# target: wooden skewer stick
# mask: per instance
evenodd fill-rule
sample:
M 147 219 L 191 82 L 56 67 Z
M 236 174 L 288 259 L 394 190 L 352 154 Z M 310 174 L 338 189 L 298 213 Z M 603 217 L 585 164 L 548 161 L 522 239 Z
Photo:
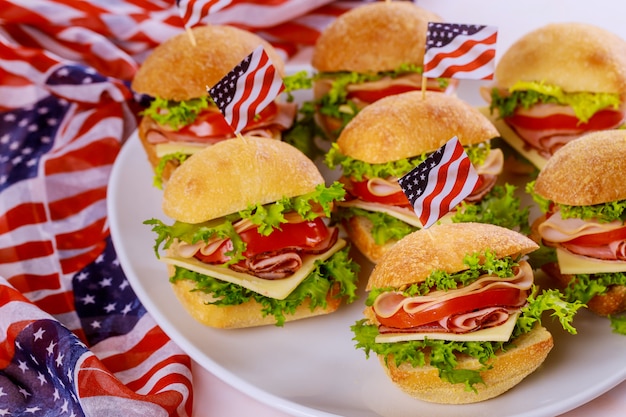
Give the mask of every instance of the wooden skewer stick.
M 186 25 L 185 24 L 185 29 L 190 40 L 190 41 L 194 47 L 197 46 L 197 43 L 194 35 L 190 27 Z

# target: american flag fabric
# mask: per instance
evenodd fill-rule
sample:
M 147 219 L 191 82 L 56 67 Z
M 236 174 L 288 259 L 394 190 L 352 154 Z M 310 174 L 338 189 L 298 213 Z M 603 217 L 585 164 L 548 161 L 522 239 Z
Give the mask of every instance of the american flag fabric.
M 261 44 L 251 54 L 246 57 L 232 70 L 221 79 L 216 85 L 209 89 L 208 93 L 214 101 L 235 133 L 241 132 L 249 122 L 277 97 L 285 88 L 281 77 Z
M 193 416 L 193 390 L 190 358 L 163 332 L 138 299 L 118 261 L 107 223 L 106 201 L 108 178 L 118 153 L 136 127 L 143 98 L 133 94 L 129 87 L 134 73 L 150 51 L 166 39 L 184 31 L 175 0 L 101 0 L 79 1 L 55 0 L 0 0 L 0 416 L 99 416 L 128 415 Z M 266 10 L 291 4 L 291 12 L 274 14 L 275 25 L 290 24 L 311 14 L 330 20 L 348 7 L 318 1 L 257 1 L 255 7 Z M 234 14 L 236 0 L 230 5 L 208 17 L 217 19 L 223 11 L 229 13 L 228 21 L 257 30 L 253 16 Z M 295 38 L 310 46 L 323 26 L 302 25 L 304 35 L 297 33 L 298 24 L 290 26 Z M 277 36 L 281 31 L 264 23 L 262 29 Z M 296 52 L 297 45 L 284 51 Z
M 176 0 L 176 4 L 179 9 L 180 14 L 184 24 L 187 27 L 193 27 L 200 23 L 203 19 L 211 14 L 216 12 L 232 3 L 232 0 Z
M 408 173 L 402 177 L 398 181 L 403 191 L 414 208 L 415 212 L 424 228 L 428 228 L 437 222 L 443 216 L 450 211 L 472 192 L 479 180 L 477 173 L 458 138 L 455 136 L 440 148 L 431 154 L 421 163 Z
M 427 78 L 457 78 L 491 80 L 495 69 L 495 58 L 497 35 L 497 26 L 428 22 L 423 76 Z

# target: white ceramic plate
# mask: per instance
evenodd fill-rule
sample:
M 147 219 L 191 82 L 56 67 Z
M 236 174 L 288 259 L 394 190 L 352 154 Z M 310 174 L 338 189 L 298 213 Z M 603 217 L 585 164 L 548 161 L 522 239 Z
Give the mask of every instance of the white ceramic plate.
M 364 297 L 333 314 L 289 323 L 282 328 L 272 326 L 237 330 L 217 330 L 201 326 L 189 316 L 174 296 L 167 278 L 166 269 L 155 257 L 153 250 L 155 235 L 143 221 L 154 217 L 168 222 L 160 210 L 161 192 L 152 186 L 152 173 L 137 137 L 133 135 L 125 145 L 115 163 L 109 185 L 108 198 L 109 219 L 112 237 L 122 266 L 139 299 L 166 333 L 199 364 L 226 382 L 264 403 L 296 416 L 337 416 L 358 417 L 381 416 L 475 416 L 488 417 L 523 416 L 534 417 L 558 415 L 589 401 L 607 391 L 626 379 L 626 337 L 612 333 L 607 320 L 584 312 L 577 317 L 575 324 L 580 334 L 571 335 L 544 319 L 554 336 L 555 345 L 542 367 L 508 392 L 492 400 L 471 405 L 451 406 L 426 403 L 413 399 L 397 389 L 386 376 L 376 358 L 366 359 L 363 351 L 355 349 L 350 326 L 362 316 Z M 363 268 L 362 285 L 369 268 L 366 263 Z

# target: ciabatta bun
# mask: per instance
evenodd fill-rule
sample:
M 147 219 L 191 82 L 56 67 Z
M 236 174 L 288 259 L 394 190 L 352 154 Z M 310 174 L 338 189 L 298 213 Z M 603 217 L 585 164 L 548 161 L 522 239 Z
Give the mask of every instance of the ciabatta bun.
M 192 155 L 172 174 L 164 191 L 162 208 L 166 215 L 176 220 L 188 223 L 198 223 L 227 215 L 247 208 L 252 204 L 268 204 L 284 197 L 290 198 L 313 191 L 320 184 L 324 184 L 324 179 L 316 165 L 300 151 L 291 145 L 273 139 L 254 137 L 245 137 L 226 140 L 204 149 Z
M 532 331 L 517 338 L 511 347 L 504 351 L 498 351 L 493 359 L 488 362 L 492 369 L 481 372 L 484 383 L 475 385 L 477 392 L 468 391 L 463 384 L 454 384 L 441 380 L 438 369 L 427 364 L 421 367 L 414 367 L 406 362 L 396 367 L 391 354 L 387 357 L 378 354 L 379 359 L 390 379 L 401 389 L 408 394 L 423 401 L 445 404 L 464 404 L 480 402 L 500 395 L 517 385 L 527 376 L 535 371 L 544 361 L 554 344 L 551 333 L 543 327 L 537 325 Z M 477 360 L 468 356 L 461 355 L 457 358 L 459 369 L 478 369 L 482 366 Z
M 383 98 L 371 104 L 359 112 L 343 130 L 336 142 L 342 154 L 371 164 L 384 163 L 417 156 L 435 151 L 456 135 L 463 145 L 482 143 L 500 135 L 489 119 L 477 109 L 457 97 L 439 92 L 429 92 L 413 91 Z
M 626 199 L 626 182 L 624 178 L 626 155 L 626 130 L 619 129 L 589 133 L 582 137 L 565 145 L 550 158 L 536 179 L 534 190 L 536 194 L 560 204 L 579 206 L 586 206 Z
M 478 252 L 482 253 L 488 250 L 494 252 L 498 258 L 509 256 L 523 255 L 538 249 L 538 245 L 532 240 L 518 232 L 495 225 L 470 222 L 466 223 L 456 223 L 438 224 L 427 229 L 421 229 L 406 236 L 396 243 L 375 266 L 368 280 L 367 289 L 392 287 L 397 288 L 424 281 L 434 269 L 450 273 L 458 272 L 468 268 L 463 262 L 466 255 Z
M 549 24 L 534 30 L 521 37 L 508 48 L 499 60 L 495 70 L 494 79 L 498 87 L 507 89 L 519 81 L 534 81 L 559 86 L 566 92 L 601 92 L 626 94 L 626 42 L 618 36 L 606 30 L 590 24 L 569 22 Z
M 319 72 L 351 71 L 363 73 L 374 73 L 396 69 L 402 64 L 422 65 L 426 42 L 427 23 L 443 21 L 438 15 L 417 6 L 411 2 L 375 2 L 354 8 L 342 14 L 323 30 L 315 45 L 311 65 Z
M 156 47 L 141 65 L 134 77 L 131 86 L 135 92 L 170 100 L 183 101 L 207 95 L 206 87 L 215 85 L 219 81 L 257 47 L 262 45 L 279 73 L 284 75 L 284 61 L 271 45 L 257 35 L 239 28 L 223 25 L 195 26 L 192 31 L 197 45 L 193 45 L 188 34 L 184 32 L 170 38 Z

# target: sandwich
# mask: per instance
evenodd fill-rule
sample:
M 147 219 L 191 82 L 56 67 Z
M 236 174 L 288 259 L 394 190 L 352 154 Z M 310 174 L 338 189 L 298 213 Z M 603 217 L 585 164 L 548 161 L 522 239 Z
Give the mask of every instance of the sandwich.
M 315 71 L 313 83 L 313 93 L 318 122 L 329 137 L 334 139 L 351 119 L 364 107 L 385 96 L 413 90 L 421 90 L 423 81 L 422 76 L 428 22 L 442 22 L 439 16 L 410 2 L 396 1 L 392 2 L 375 2 L 354 8 L 342 14 L 322 31 L 314 47 L 311 65 Z M 455 85 L 450 79 L 428 79 L 426 89 L 436 91 L 453 90 Z
M 397 181 L 453 137 L 458 136 L 480 178 L 476 187 L 456 209 L 445 215 L 440 222 L 474 221 L 497 224 L 524 232 L 528 227 L 528 208 L 520 209 L 520 199 L 515 196 L 515 187 L 509 184 L 497 184 L 503 169 L 503 155 L 501 150 L 491 146 L 491 141 L 500 135 L 486 116 L 459 98 L 439 92 L 423 92 L 415 91 L 386 97 L 363 109 L 346 127 L 325 157 L 326 164 L 332 169 L 338 168 L 348 195 L 344 201 L 338 203 L 334 219 L 342 222 L 352 242 L 368 259 L 375 263 L 402 237 L 422 227 L 418 217 Z
M 138 129 L 138 135 L 149 160 L 155 171 L 155 182 L 157 186 L 167 181 L 173 170 L 190 155 L 205 147 L 236 136 L 207 92 L 207 88 L 216 84 L 258 46 L 262 45 L 279 73 L 284 75 L 284 64 L 282 59 L 271 45 L 253 33 L 226 25 L 196 26 L 191 30 L 195 39 L 195 46 L 191 41 L 187 33 L 181 33 L 167 40 L 155 48 L 142 64 L 135 75 L 131 85 L 134 92 L 144 94 L 151 98 L 150 105 L 142 111 L 142 117 Z M 259 136 L 280 139 L 282 132 L 291 126 L 296 114 L 296 104 L 285 102 L 280 95 L 256 117 L 241 133 L 245 135 Z
M 603 316 L 615 315 L 626 310 L 626 184 L 624 180 L 626 153 L 626 130 L 609 130 L 590 133 L 565 145 L 553 155 L 534 181 L 528 184 L 527 189 L 538 203 L 543 213 L 533 224 L 533 232 L 541 244 L 555 252 L 541 267 L 562 288 L 568 299 L 582 301 L 593 312 Z
M 414 232 L 398 242 L 373 269 L 367 284 L 368 295 L 364 316 L 352 326 L 357 347 L 377 356 L 386 374 L 401 390 L 423 401 L 450 404 L 474 403 L 495 397 L 512 388 L 540 367 L 553 347 L 553 335 L 541 325 L 541 313 L 551 309 L 566 330 L 575 334 L 571 322 L 581 305 L 564 302 L 558 290 L 545 291 L 539 294 L 534 284 L 533 270 L 524 257 L 539 246 L 528 237 L 499 226 L 476 223 L 449 223 Z
M 615 34 L 593 25 L 580 23 L 554 23 L 546 25 L 528 33 L 512 44 L 503 54 L 496 67 L 494 77 L 494 86 L 486 96 L 491 114 L 502 122 L 497 127 L 501 130 L 504 139 L 520 154 L 540 170 L 554 152 L 568 142 L 588 132 L 617 128 L 623 124 L 626 115 L 624 101 L 626 94 L 626 42 Z
M 339 236 L 337 227 L 329 225 L 329 218 L 334 202 L 343 198 L 345 192 L 338 182 L 327 187 L 318 169 L 311 160 L 291 145 L 268 138 L 246 137 L 220 142 L 193 154 L 172 174 L 163 194 L 162 212 L 175 221 L 169 225 L 156 218 L 145 221 L 157 235 L 154 248 L 158 258 L 167 264 L 171 284 L 176 295 L 193 318 L 207 326 L 219 328 L 237 328 L 273 324 L 281 327 L 285 322 L 334 312 L 344 301 L 349 303 L 355 300 L 358 265 L 349 258 L 347 241 Z

